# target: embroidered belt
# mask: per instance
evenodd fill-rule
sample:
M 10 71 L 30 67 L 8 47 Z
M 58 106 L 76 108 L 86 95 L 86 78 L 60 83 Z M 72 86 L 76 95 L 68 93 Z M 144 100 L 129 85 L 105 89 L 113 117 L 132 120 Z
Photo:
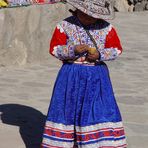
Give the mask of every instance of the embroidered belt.
M 64 63 L 75 64 L 80 64 L 88 66 L 94 66 L 99 65 L 103 62 L 100 61 L 92 62 L 83 61 L 85 62 L 77 61 L 64 61 Z
M 97 64 L 93 62 L 92 63 L 88 62 L 83 62 L 75 61 L 72 63 L 77 64 L 79 64 L 91 66 L 95 66 Z

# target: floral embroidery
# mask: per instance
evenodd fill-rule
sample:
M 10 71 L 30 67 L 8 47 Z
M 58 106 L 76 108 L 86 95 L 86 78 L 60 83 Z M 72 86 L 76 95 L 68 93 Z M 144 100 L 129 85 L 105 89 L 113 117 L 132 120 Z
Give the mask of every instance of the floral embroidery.
M 113 5 L 111 4 L 113 4 L 111 0 L 84 0 L 86 1 L 82 0 L 67 0 L 68 3 L 72 5 L 76 8 L 89 15 L 90 16 L 94 17 L 95 18 L 110 19 L 112 19 L 114 16 Z
M 57 45 L 59 46 L 53 47 L 57 50 L 53 51 L 57 53 L 55 55 L 61 60 L 71 59 L 75 58 L 74 48 L 73 44 L 71 47 L 71 45 L 67 45 L 63 46 Z
M 78 44 L 86 44 L 90 46 L 90 47 L 94 47 L 93 43 L 92 42 L 86 32 L 81 26 L 77 26 L 65 20 L 60 23 L 62 24 L 60 24 L 67 36 L 68 36 L 70 41 L 77 45 Z M 104 48 L 105 40 L 107 35 L 109 31 L 110 29 L 111 31 L 112 25 L 109 25 L 109 26 L 99 30 L 95 30 L 95 28 L 92 30 L 90 30 L 91 35 L 92 35 L 97 42 L 98 48 L 99 49 L 100 49 Z
M 64 33 L 67 37 L 67 45 L 59 45 L 55 47 L 54 48 L 53 54 L 58 58 L 61 60 L 76 58 L 74 53 L 74 49 L 75 45 L 83 44 L 87 44 L 90 47 L 94 47 L 94 45 L 84 29 L 79 23 L 78 19 L 75 17 L 73 16 L 61 22 L 57 25 L 57 29 L 61 30 L 60 31 L 60 33 Z M 101 61 L 112 60 L 116 58 L 121 52 L 122 51 L 118 50 L 118 47 L 112 48 L 114 47 L 106 48 L 105 49 L 106 38 L 110 31 L 112 30 L 113 26 L 110 24 L 104 23 L 104 27 L 100 28 L 99 27 L 100 24 L 98 23 L 91 27 L 91 25 L 89 31 L 92 36 L 95 40 L 97 44 L 98 48 L 98 50 L 100 53 L 100 59 Z M 82 56 L 75 61 L 87 62 L 85 56 L 87 55 L 80 55 Z
M 120 53 L 121 55 L 121 51 L 116 48 L 106 48 L 100 51 L 101 58 L 100 56 L 100 59 L 101 61 L 110 60 L 114 60 Z

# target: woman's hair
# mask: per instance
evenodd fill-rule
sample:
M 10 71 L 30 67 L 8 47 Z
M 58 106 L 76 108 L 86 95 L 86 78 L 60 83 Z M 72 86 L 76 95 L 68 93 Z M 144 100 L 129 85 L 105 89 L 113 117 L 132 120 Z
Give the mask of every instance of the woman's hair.
M 69 9 L 69 12 L 74 16 L 78 15 L 77 14 L 78 9 L 75 10 Z

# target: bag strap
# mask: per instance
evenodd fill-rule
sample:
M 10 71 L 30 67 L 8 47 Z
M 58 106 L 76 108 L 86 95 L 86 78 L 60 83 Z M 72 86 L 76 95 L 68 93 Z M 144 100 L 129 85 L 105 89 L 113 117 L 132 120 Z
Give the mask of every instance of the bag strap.
M 83 27 L 87 34 L 90 38 L 96 49 L 99 51 L 98 48 L 97 44 L 95 40 L 91 34 L 90 34 L 89 30 L 88 30 Z
M 89 30 L 85 29 L 85 27 L 83 27 L 87 34 L 90 38 L 92 42 L 96 48 L 99 53 L 100 53 L 100 52 L 96 42 L 92 35 L 90 34 Z M 100 54 L 99 55 L 99 60 L 100 58 Z M 97 62 L 98 62 L 98 61 L 97 60 Z

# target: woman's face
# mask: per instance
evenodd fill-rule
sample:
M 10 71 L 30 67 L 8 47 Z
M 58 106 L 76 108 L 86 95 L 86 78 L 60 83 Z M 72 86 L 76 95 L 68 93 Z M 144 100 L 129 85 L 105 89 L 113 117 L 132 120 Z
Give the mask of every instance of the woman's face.
M 77 10 L 77 16 L 79 20 L 80 20 L 83 25 L 89 25 L 94 23 L 98 20 L 97 19 L 90 16 L 86 14 L 79 10 Z

